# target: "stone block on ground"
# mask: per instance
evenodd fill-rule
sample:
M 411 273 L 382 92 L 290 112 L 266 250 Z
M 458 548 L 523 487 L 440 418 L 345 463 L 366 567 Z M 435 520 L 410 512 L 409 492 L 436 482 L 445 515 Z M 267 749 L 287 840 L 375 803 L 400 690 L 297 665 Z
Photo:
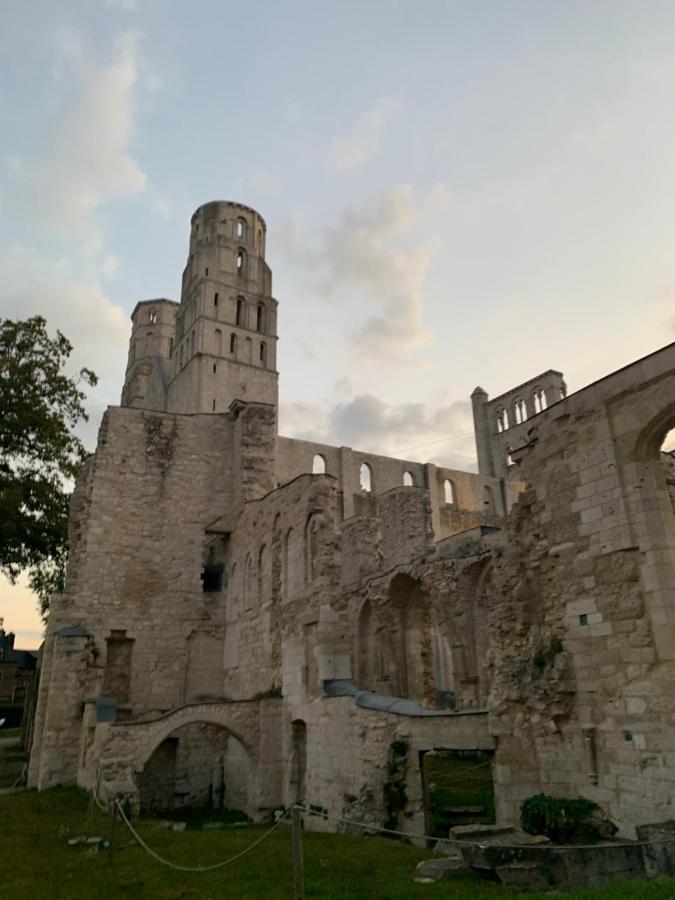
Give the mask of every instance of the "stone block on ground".
M 415 874 L 415 880 L 420 882 L 427 883 L 451 877 L 459 872 L 467 871 L 468 867 L 462 859 L 451 857 L 441 857 L 421 861 L 416 867 Z

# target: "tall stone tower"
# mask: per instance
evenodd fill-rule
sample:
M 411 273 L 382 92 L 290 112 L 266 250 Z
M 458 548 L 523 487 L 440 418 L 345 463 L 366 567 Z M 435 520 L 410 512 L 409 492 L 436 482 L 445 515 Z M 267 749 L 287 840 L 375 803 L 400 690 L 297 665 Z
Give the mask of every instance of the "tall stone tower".
M 278 375 L 276 369 L 277 303 L 271 295 L 271 272 L 265 261 L 266 226 L 262 217 L 250 207 L 231 202 L 215 201 L 199 207 L 192 217 L 188 262 L 183 273 L 180 304 L 160 300 L 139 302 L 132 316 L 133 327 L 122 404 L 179 413 L 223 413 L 235 399 L 278 406 Z

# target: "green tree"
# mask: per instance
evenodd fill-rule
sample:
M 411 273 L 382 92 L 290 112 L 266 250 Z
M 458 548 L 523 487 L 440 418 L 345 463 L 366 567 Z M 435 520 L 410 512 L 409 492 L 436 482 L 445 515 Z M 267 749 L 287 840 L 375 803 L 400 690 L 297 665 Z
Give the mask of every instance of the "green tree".
M 0 320 L 0 569 L 13 584 L 22 571 L 28 571 L 30 587 L 38 594 L 42 614 L 47 615 L 50 594 L 62 589 L 67 551 L 67 529 L 70 488 L 86 455 L 83 444 L 73 431 L 78 423 L 88 418 L 83 405 L 85 398 L 82 385 L 94 386 L 98 379 L 91 370 L 82 368 L 76 375 L 65 374 L 64 368 L 72 351 L 71 343 L 59 331 L 50 339 L 44 317 L 36 316 L 23 321 Z

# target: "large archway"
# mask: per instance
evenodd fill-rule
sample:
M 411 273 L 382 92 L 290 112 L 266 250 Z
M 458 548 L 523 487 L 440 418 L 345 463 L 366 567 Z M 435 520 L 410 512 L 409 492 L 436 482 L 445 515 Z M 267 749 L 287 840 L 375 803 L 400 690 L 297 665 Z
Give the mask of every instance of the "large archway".
M 675 578 L 675 523 L 674 496 L 675 469 L 672 456 L 673 434 L 675 427 L 675 401 L 664 406 L 641 430 L 628 455 L 624 444 L 624 482 L 627 487 L 628 506 L 632 529 L 642 554 L 641 579 L 645 601 L 649 610 L 658 657 L 662 660 L 675 659 L 675 595 L 672 588 Z
M 157 813 L 186 808 L 204 808 L 242 810 L 247 812 L 255 806 L 253 800 L 255 788 L 251 781 L 253 770 L 248 752 L 237 736 L 223 726 L 207 722 L 192 722 L 180 726 L 163 738 L 150 754 L 142 769 L 136 776 L 141 811 Z

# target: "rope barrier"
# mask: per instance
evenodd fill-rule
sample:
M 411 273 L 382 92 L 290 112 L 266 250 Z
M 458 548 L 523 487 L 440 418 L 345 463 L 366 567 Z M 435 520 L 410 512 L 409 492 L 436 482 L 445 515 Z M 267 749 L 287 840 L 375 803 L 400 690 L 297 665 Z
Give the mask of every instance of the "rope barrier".
M 135 839 L 146 852 L 159 862 L 175 870 L 187 872 L 202 872 L 211 871 L 225 866 L 236 861 L 252 850 L 278 829 L 283 822 L 288 816 L 288 811 L 281 816 L 274 825 L 259 838 L 242 851 L 231 857 L 218 863 L 207 866 L 201 866 L 193 867 L 176 864 L 162 857 L 149 847 L 136 831 L 127 817 L 119 800 L 114 800 L 120 815 Z
M 317 816 L 326 820 L 343 823 L 378 833 L 385 833 L 410 838 L 417 838 L 426 840 L 437 841 L 441 839 L 437 836 L 433 836 L 424 834 L 400 831 L 373 824 L 364 823 L 341 817 L 331 816 L 319 809 L 314 809 L 305 805 L 298 804 L 304 813 L 310 816 Z

